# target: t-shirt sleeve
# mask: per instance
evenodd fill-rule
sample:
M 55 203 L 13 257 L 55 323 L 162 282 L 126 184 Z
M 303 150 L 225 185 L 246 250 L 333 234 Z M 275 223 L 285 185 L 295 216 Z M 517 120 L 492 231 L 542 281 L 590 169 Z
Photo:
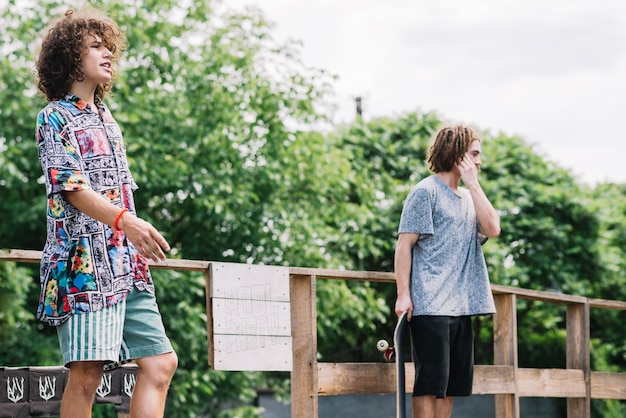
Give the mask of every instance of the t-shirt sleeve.
M 413 233 L 423 235 L 431 235 L 434 233 L 431 197 L 427 189 L 420 188 L 414 188 L 408 195 L 403 208 L 398 233 Z
M 64 191 L 77 191 L 91 188 L 88 178 L 82 171 L 79 152 L 76 145 L 67 137 L 65 127 L 68 123 L 60 112 L 49 107 L 40 112 L 37 118 L 36 135 L 39 157 L 46 180 L 46 189 L 48 196 Z

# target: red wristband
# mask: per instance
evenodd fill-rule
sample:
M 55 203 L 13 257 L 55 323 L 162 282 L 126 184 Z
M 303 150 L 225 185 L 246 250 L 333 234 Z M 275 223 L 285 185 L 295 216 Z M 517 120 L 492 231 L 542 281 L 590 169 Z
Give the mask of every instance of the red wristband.
M 123 208 L 118 214 L 115 219 L 114 222 L 114 230 L 117 231 L 121 230 L 118 225 L 121 218 L 124 214 L 124 213 L 128 212 L 128 210 L 127 208 Z

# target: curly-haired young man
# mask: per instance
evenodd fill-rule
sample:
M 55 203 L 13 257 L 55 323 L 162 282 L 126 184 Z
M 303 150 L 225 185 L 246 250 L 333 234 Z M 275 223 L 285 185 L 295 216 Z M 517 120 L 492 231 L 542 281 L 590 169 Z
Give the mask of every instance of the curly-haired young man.
M 125 38 L 115 22 L 96 9 L 86 9 L 79 11 L 69 10 L 44 33 L 36 63 L 37 85 L 50 103 L 37 115 L 36 135 L 39 157 L 46 182 L 47 202 L 47 237 L 41 262 L 41 293 L 37 315 L 39 319 L 56 327 L 65 364 L 69 367 L 69 377 L 61 405 L 61 418 L 90 417 L 94 396 L 102 378 L 104 367 L 131 360 L 137 363 L 139 370 L 131 403 L 131 417 L 162 417 L 169 384 L 177 366 L 177 357 L 165 332 L 154 294 L 154 286 L 146 259 L 162 260 L 170 247 L 164 237 L 148 222 L 136 216 L 133 192 L 137 187 L 129 170 L 121 131 L 103 100 L 113 84 L 116 64 L 125 45 Z

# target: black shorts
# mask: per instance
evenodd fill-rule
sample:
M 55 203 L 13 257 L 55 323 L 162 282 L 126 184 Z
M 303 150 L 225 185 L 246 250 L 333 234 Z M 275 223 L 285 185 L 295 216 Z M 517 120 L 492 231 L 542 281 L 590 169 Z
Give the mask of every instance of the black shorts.
M 415 370 L 415 378 L 413 396 L 433 395 L 440 399 L 449 396 L 470 396 L 472 392 L 474 354 L 471 316 L 454 317 L 444 316 L 413 316 L 409 322 L 410 326 Z

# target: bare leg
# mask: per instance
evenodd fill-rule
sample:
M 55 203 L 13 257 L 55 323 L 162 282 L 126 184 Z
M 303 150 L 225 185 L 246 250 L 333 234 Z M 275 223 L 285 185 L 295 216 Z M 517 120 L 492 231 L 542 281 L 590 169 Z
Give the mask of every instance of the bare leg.
M 131 400 L 130 411 L 130 416 L 139 418 L 163 418 L 167 394 L 171 380 L 178 364 L 177 356 L 174 352 L 168 353 L 136 360 L 139 369 L 135 386 Z
M 454 401 L 454 397 L 448 397 L 444 398 L 436 398 L 436 412 L 437 410 L 436 418 L 450 418 L 452 413 Z
M 71 363 L 69 368 L 68 381 L 62 399 L 60 413 L 60 418 L 88 418 L 92 416 L 92 407 L 96 391 L 101 382 L 103 373 L 103 367 L 104 363 L 99 361 L 82 361 Z
M 450 418 L 452 413 L 454 397 L 438 398 L 434 396 L 417 396 L 412 398 L 412 402 L 413 418 Z

